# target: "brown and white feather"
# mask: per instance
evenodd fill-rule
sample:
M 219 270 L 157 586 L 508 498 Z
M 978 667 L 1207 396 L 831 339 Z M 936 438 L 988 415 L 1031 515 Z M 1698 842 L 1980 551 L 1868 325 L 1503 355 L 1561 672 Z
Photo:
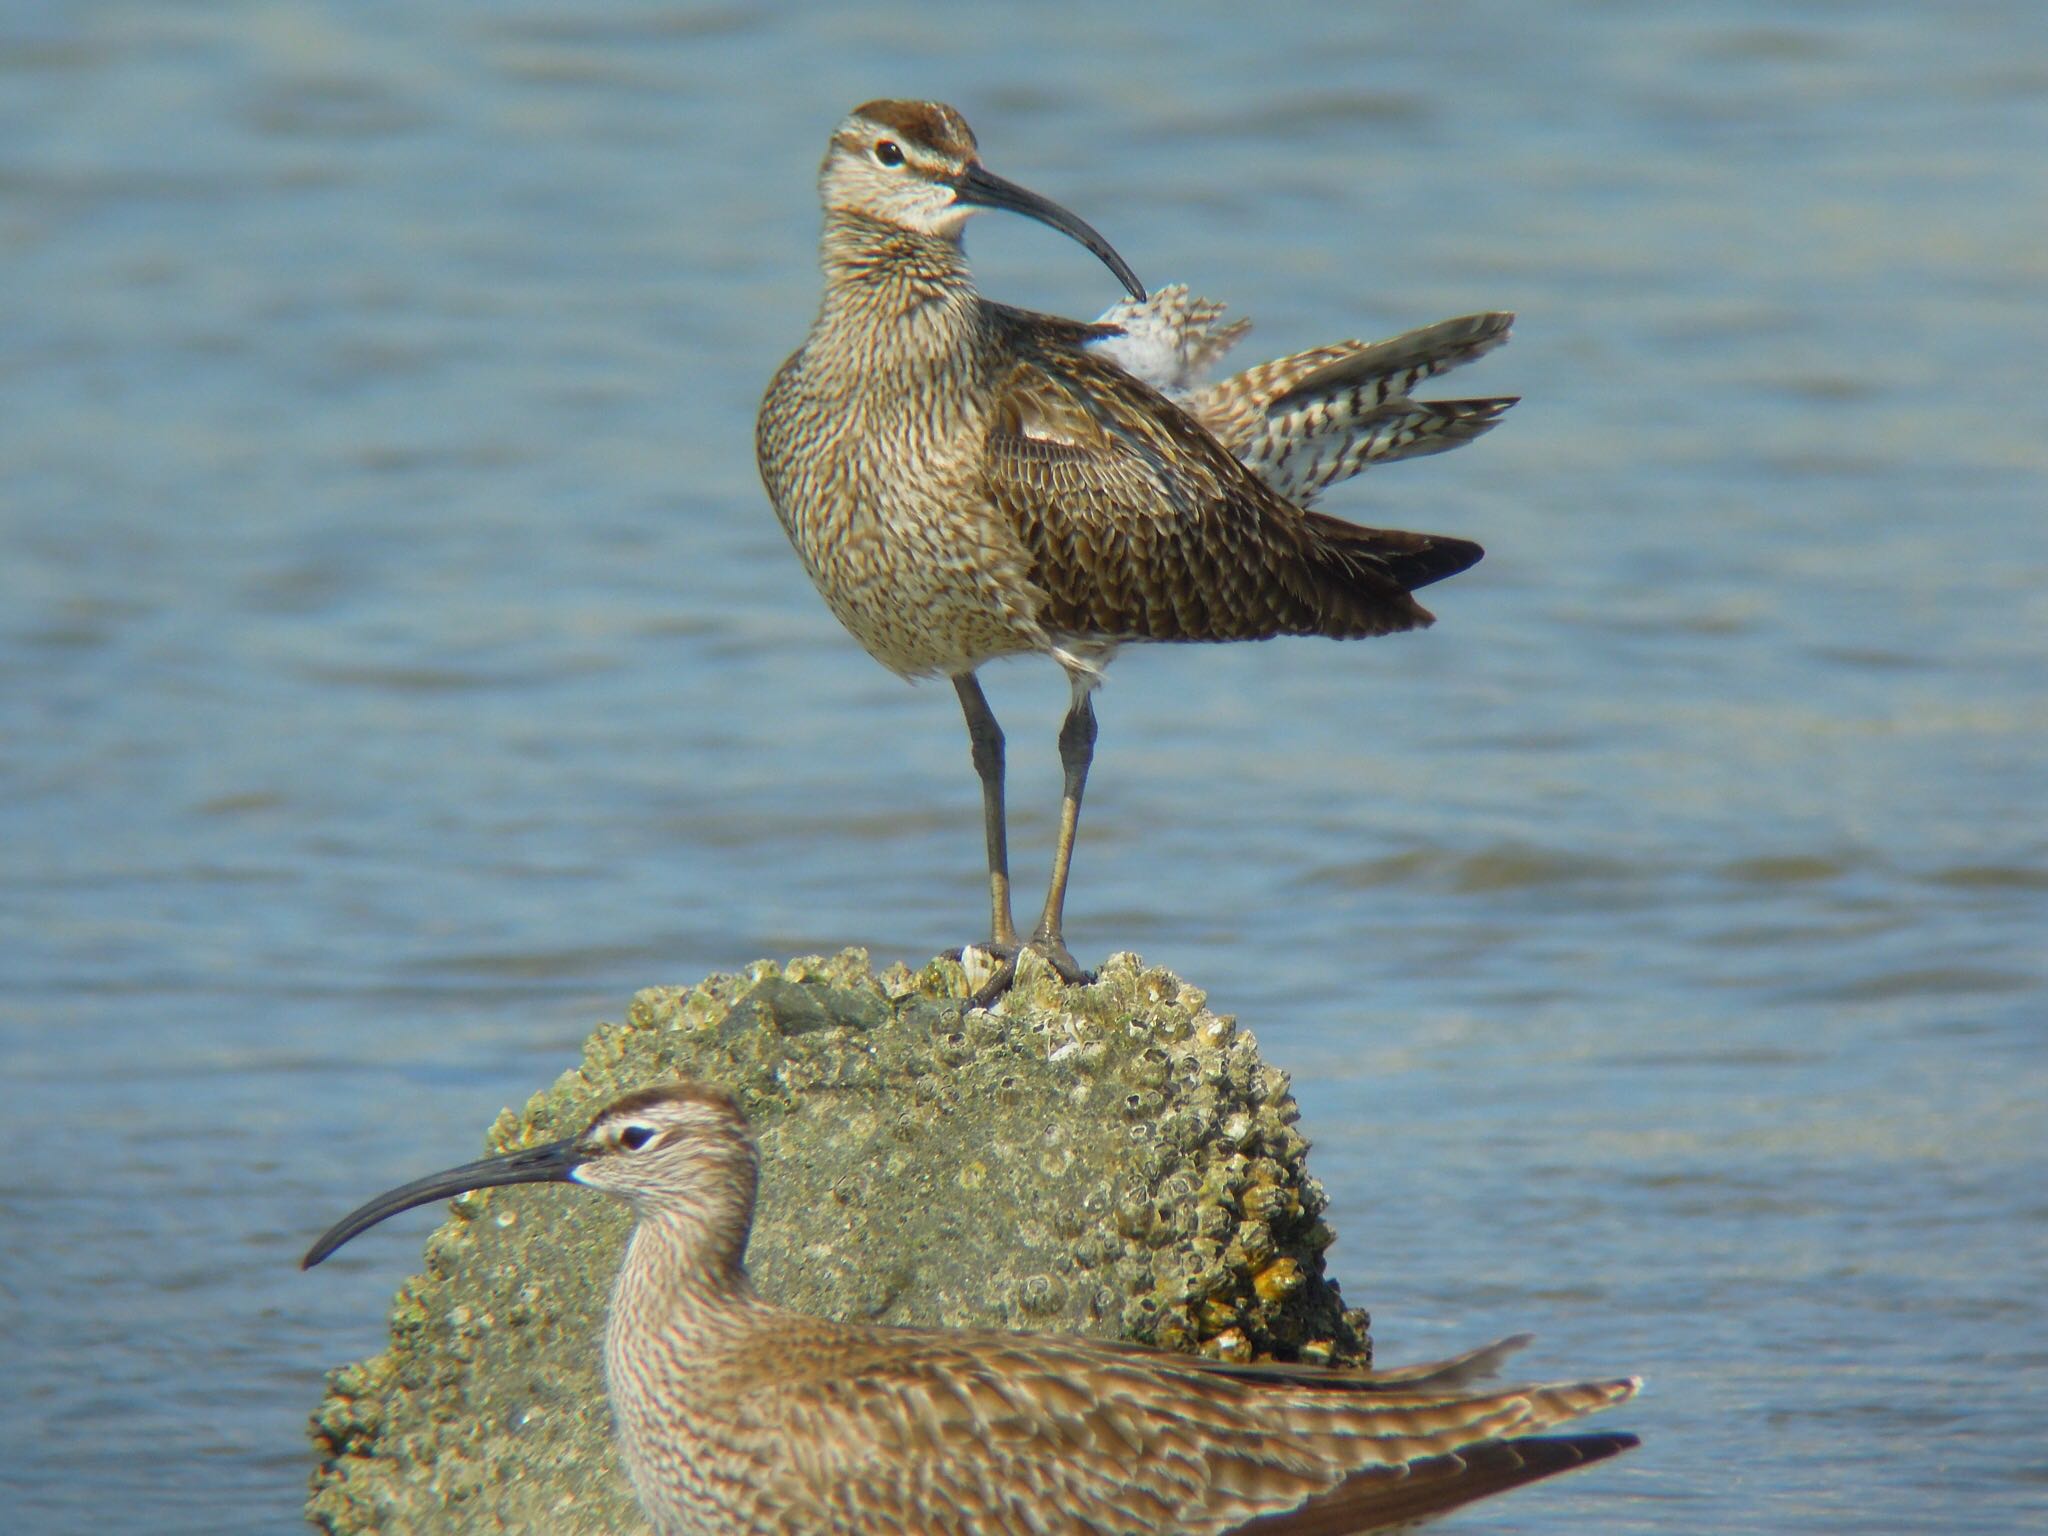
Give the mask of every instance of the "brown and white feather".
M 1418 384 L 1489 352 L 1507 339 L 1513 316 L 1491 312 L 1449 320 L 1376 342 L 1350 340 L 1317 347 L 1260 364 L 1214 384 L 1200 383 L 1207 370 L 1249 327 L 1249 321 L 1219 324 L 1224 305 L 1190 296 L 1184 284 L 1158 289 L 1147 301 L 1122 300 L 1098 321 L 1118 333 L 1091 346 L 1180 404 L 1275 492 L 1304 507 L 1329 487 L 1375 464 L 1447 451 L 1489 431 L 1516 400 L 1512 397 L 1436 401 L 1410 398 Z

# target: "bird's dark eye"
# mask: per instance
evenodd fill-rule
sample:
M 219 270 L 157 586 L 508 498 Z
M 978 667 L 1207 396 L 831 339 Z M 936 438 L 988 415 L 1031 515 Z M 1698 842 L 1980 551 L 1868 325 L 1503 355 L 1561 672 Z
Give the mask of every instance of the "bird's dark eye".
M 656 1134 L 653 1129 L 642 1125 L 632 1125 L 621 1130 L 617 1138 L 620 1145 L 629 1150 L 640 1150 L 653 1140 Z
M 874 158 L 883 166 L 892 168 L 900 166 L 904 163 L 905 157 L 899 145 L 892 140 L 884 139 L 876 142 L 873 151 Z

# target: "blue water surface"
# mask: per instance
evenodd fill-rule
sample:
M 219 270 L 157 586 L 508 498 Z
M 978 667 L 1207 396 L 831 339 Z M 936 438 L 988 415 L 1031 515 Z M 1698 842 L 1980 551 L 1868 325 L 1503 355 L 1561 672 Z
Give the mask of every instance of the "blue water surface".
M 471 1155 L 491 1115 L 550 1080 L 636 987 L 853 943 L 913 962 L 976 935 L 984 916 L 976 786 L 950 689 L 904 687 L 841 634 L 791 555 L 754 478 L 754 405 L 815 306 L 813 167 L 840 113 L 878 94 L 950 99 L 977 125 L 988 162 L 1099 224 L 1152 284 L 1184 280 L 1258 318 L 1244 358 L 1485 308 L 1520 311 L 1516 343 L 1454 382 L 1525 401 L 1472 449 L 1378 471 L 1328 504 L 1359 519 L 1477 537 L 1486 562 L 1428 595 L 1442 622 L 1426 636 L 1127 653 L 1111 673 L 1068 925 L 1084 959 L 1131 948 L 1202 985 L 1292 1071 L 1342 1238 L 1332 1261 L 1392 1362 L 1530 1328 L 1536 1371 L 1645 1373 L 1634 1456 L 1463 1518 L 1518 1532 L 2014 1532 L 2048 1523 L 2048 517 L 2048 24 L 2035 3 L 1418 3 L 1285 7 L 240 4 L 20 3 L 0 11 L 0 1524 L 10 1532 L 273 1533 L 298 1521 L 322 1370 L 376 1349 L 420 1216 L 363 1267 L 299 1275 L 308 1237 L 376 1188 Z M 1014 858 L 1029 905 L 1057 806 L 1058 670 L 1020 661 L 987 675 L 1011 741 Z M 986 218 L 971 243 L 991 295 L 1085 317 L 1116 295 L 1088 254 L 1031 223 Z

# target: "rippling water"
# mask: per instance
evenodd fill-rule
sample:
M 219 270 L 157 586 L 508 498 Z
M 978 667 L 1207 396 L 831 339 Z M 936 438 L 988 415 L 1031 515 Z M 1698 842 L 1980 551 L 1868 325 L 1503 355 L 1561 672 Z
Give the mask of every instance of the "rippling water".
M 976 789 L 950 689 L 903 687 L 847 642 L 808 587 L 754 483 L 752 408 L 814 305 L 812 168 L 837 115 L 873 94 L 937 94 L 969 112 L 992 165 L 1082 211 L 1155 283 L 1184 279 L 1258 317 L 1259 354 L 1495 306 L 1521 311 L 1517 342 L 1468 378 L 1526 401 L 1472 450 L 1373 474 L 1332 509 L 1482 539 L 1488 560 L 1431 595 L 1443 623 L 1426 637 L 1128 654 L 1112 673 L 1069 921 L 1083 956 L 1131 947 L 1203 984 L 1293 1070 L 1343 1237 L 1335 1263 L 1391 1360 L 1532 1327 L 1540 1369 L 1645 1371 L 1636 1456 L 1490 1512 L 1515 1531 L 2015 1531 L 2048 1519 L 2048 839 L 2042 813 L 2048 742 L 2048 396 L 2048 28 L 2033 4 L 1607 4 L 1131 9 L 798 8 L 14 5 L 0 19 L 0 1350 L 0 1502 L 8 1531 L 274 1532 L 297 1519 L 321 1368 L 372 1350 L 409 1250 L 309 1280 L 291 1268 L 307 1236 L 372 1189 L 460 1157 L 639 985 L 852 942 L 913 960 L 973 935 L 982 914 Z M 1056 795 L 1057 670 L 1019 662 L 989 675 L 1010 736 L 1019 886 L 1041 878 Z M 1087 254 L 1022 221 L 986 219 L 972 241 L 988 292 L 1086 316 L 1115 296 Z

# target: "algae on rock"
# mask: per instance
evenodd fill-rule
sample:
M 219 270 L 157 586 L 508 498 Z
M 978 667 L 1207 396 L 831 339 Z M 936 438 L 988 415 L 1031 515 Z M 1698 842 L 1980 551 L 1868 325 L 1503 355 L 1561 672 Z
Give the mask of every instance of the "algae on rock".
M 991 1010 L 965 1010 L 966 977 L 952 961 L 874 974 L 862 950 L 638 993 L 623 1025 L 601 1025 L 586 1044 L 583 1064 L 490 1128 L 492 1152 L 572 1134 L 613 1096 L 655 1082 L 696 1079 L 731 1091 L 753 1123 L 762 1153 L 762 1188 L 748 1266 L 765 1295 L 802 1311 L 900 1324 L 991 1326 L 1125 1338 L 1224 1357 L 1370 1362 L 1366 1314 L 1344 1308 L 1321 1263 L 1330 1234 L 1285 1074 L 1260 1062 L 1252 1035 L 1206 1009 L 1202 992 L 1125 954 L 1112 957 L 1093 986 L 1069 988 L 1028 956 L 1016 987 Z M 312 1430 L 319 1457 L 307 1515 L 328 1532 L 645 1531 L 613 1449 L 600 1362 L 603 1309 L 630 1220 L 622 1206 L 586 1191 L 523 1188 L 467 1195 L 426 1245 L 427 1272 L 400 1288 L 386 1353 L 334 1372 Z

